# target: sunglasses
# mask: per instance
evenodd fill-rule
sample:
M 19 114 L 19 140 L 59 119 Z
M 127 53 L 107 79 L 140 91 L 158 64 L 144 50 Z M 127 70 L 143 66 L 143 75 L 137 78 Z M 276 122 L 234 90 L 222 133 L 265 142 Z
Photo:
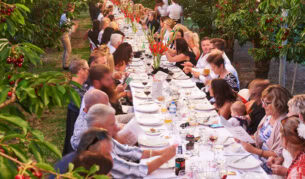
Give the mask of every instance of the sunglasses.
M 99 132 L 101 133 L 97 133 L 95 137 L 91 143 L 90 143 L 86 149 L 88 150 L 90 146 L 97 144 L 96 143 L 105 139 L 108 139 L 108 137 L 107 133 L 103 132 Z

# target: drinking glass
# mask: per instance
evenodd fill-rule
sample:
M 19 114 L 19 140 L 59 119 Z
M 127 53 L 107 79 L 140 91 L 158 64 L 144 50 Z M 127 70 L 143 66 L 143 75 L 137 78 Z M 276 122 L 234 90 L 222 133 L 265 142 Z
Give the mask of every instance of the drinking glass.
M 146 100 L 148 103 L 149 99 L 149 96 L 151 92 L 151 90 L 149 86 L 145 86 L 144 91 L 144 92 L 146 95 L 147 96 Z

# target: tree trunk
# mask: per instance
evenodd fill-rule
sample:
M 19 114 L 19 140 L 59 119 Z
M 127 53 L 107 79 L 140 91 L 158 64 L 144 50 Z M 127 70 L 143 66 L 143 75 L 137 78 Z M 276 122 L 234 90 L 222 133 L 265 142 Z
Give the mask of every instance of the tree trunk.
M 234 42 L 235 40 L 230 39 L 225 42 L 227 43 L 226 46 L 227 46 L 225 52 L 228 57 L 232 63 L 234 60 Z
M 265 59 L 259 60 L 255 60 L 255 69 L 254 67 L 255 77 L 257 78 L 266 79 L 268 78 L 269 68 L 271 60 L 272 59 L 267 58 Z

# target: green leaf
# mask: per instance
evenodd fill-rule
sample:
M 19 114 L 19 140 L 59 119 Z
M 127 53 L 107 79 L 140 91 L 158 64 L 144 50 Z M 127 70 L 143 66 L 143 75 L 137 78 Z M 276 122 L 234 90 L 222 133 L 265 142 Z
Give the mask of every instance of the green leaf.
M 27 12 L 30 12 L 30 9 L 24 5 L 19 3 L 16 3 L 15 5 L 16 7 L 21 9 Z
M 23 128 L 23 129 L 26 134 L 27 129 L 29 126 L 27 122 L 19 117 L 15 116 L 8 116 L 1 114 L 0 115 L 0 119 L 4 120 L 13 124 L 22 128 Z
M 35 90 L 32 88 L 22 88 L 22 90 L 23 90 L 32 98 L 37 98 L 36 93 L 35 95 Z
M 81 99 L 78 93 L 72 88 L 70 91 L 70 96 L 72 100 L 77 107 L 80 107 L 81 103 Z
M 37 167 L 45 170 L 55 172 L 54 168 L 52 168 L 54 167 L 49 164 L 42 162 L 40 162 L 36 164 Z
M 42 162 L 43 160 L 41 153 L 42 153 L 42 152 L 39 147 L 36 143 L 37 142 L 31 141 L 30 145 L 29 146 L 30 151 L 32 152 L 34 156 L 37 161 L 38 162 Z
M 1 179 L 4 178 L 2 179 L 10 178 L 14 178 L 17 173 L 17 168 L 15 164 L 10 160 L 2 157 L 0 155 L 0 177 Z
M 4 142 L 8 140 L 14 139 L 14 141 L 17 137 L 18 138 L 22 139 L 20 138 L 24 139 L 25 137 L 25 135 L 14 133 L 12 134 L 7 134 L 3 137 L 2 142 Z
M 87 176 L 89 176 L 95 173 L 99 170 L 99 166 L 97 165 L 93 165 L 90 169 Z
M 40 140 L 40 141 L 44 141 L 44 136 L 42 132 L 38 130 L 33 130 L 31 131 L 33 135 L 33 136 Z
M 49 142 L 45 141 L 41 141 L 37 142 L 37 143 L 44 146 L 49 150 L 55 154 L 58 155 L 56 156 L 61 158 L 62 156 L 60 150 L 53 144 Z
M 10 145 L 10 146 L 12 150 L 18 158 L 19 159 L 23 162 L 27 162 L 28 159 L 27 158 L 26 153 L 25 155 L 24 151 L 22 151 L 23 146 L 17 145 Z
M 92 178 L 97 179 L 109 179 L 109 177 L 105 175 L 96 175 Z
M 0 95 L 0 103 L 3 103 L 7 98 L 8 93 L 10 90 L 10 88 L 4 88 L 6 89 L 2 89 Z
M 66 93 L 66 89 L 62 86 L 57 85 L 57 89 L 64 95 Z
M 49 102 L 48 90 L 49 92 L 48 87 L 49 86 L 44 85 L 44 86 L 41 91 L 41 96 L 45 106 L 47 106 L 48 105 L 50 101 Z

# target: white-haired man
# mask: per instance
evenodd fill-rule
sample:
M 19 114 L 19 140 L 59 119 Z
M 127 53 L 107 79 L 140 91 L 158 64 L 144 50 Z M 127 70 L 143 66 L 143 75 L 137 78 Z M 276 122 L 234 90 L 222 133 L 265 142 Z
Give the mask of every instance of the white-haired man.
M 71 138 L 71 145 L 74 151 L 76 151 L 78 147 L 82 135 L 88 128 L 88 126 L 86 117 L 88 112 L 91 107 L 92 106 L 96 104 L 103 104 L 108 105 L 109 101 L 107 94 L 99 90 L 95 89 L 92 89 L 85 93 L 83 101 L 84 101 L 85 105 L 84 104 L 84 109 L 80 111 L 80 113 L 75 123 L 74 128 L 73 134 Z
M 113 54 L 118 47 L 123 41 L 123 36 L 121 34 L 117 33 L 114 33 L 111 35 L 110 42 L 107 46 L 109 47 L 111 55 L 112 54 Z
M 127 145 L 123 145 L 118 142 L 112 138 L 113 146 L 111 154 L 113 161 L 113 167 L 110 173 L 113 178 L 122 178 L 126 179 L 131 178 L 142 178 L 148 175 L 175 156 L 176 152 L 176 145 L 170 146 L 162 150 L 143 150 L 137 147 L 131 147 Z M 117 133 L 119 129 L 116 124 L 115 117 L 115 111 L 110 106 L 102 104 L 96 104 L 90 108 L 87 118 L 88 122 L 89 128 L 105 128 L 108 132 L 109 136 L 114 137 Z M 147 158 L 153 157 L 156 156 L 161 156 L 151 161 L 146 164 L 138 164 L 130 161 L 135 161 Z

